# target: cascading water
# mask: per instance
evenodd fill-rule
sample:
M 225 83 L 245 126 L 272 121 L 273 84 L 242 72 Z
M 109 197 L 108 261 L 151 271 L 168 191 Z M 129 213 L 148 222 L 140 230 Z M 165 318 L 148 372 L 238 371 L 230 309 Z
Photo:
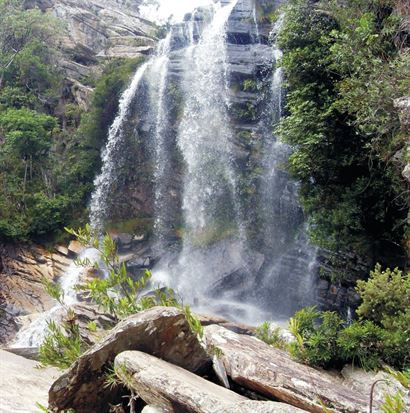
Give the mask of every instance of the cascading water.
M 130 106 L 134 98 L 145 72 L 151 62 L 146 62 L 140 66 L 136 72 L 132 81 L 129 87 L 123 94 L 120 100 L 119 109 L 118 113 L 113 123 L 110 128 L 107 144 L 102 155 L 102 169 L 100 174 L 94 182 L 95 190 L 92 196 L 90 208 L 90 219 L 91 225 L 94 230 L 102 230 L 104 224 L 109 214 L 109 198 L 112 191 L 112 185 L 116 175 L 116 159 L 120 158 L 123 150 L 123 128 L 126 121 Z
M 37 316 L 29 325 L 19 331 L 12 345 L 15 348 L 21 348 L 38 347 L 43 341 L 48 332 L 48 323 L 53 320 L 63 319 L 65 310 L 64 306 L 70 307 L 78 302 L 77 296 L 75 288 L 79 281 L 84 268 L 78 266 L 73 262 L 67 269 L 60 281 L 60 286 L 63 293 L 63 307 L 60 303 L 56 303 L 51 309 Z M 98 260 L 99 254 L 97 250 L 92 249 L 87 249 L 78 257 L 83 260 L 88 259 L 92 262 Z
M 185 172 L 183 185 L 182 204 L 184 224 L 183 247 L 178 260 L 178 264 L 173 268 L 167 281 L 182 297 L 200 302 L 211 284 L 218 280 L 211 278 L 218 273 L 209 271 L 209 257 L 198 252 L 197 247 L 205 242 L 212 232 L 233 231 L 239 239 L 239 249 L 244 238 L 236 180 L 233 166 L 232 143 L 233 137 L 228 113 L 229 99 L 227 72 L 226 27 L 227 21 L 236 3 L 234 1 L 224 7 L 218 3 L 214 6 L 211 21 L 204 29 L 197 44 L 195 44 L 192 29 L 188 22 L 189 43 L 184 55 L 182 86 L 184 93 L 184 109 L 177 136 L 177 143 L 185 164 Z
M 166 164 L 166 151 L 162 150 L 164 143 L 164 132 L 166 128 L 165 118 L 164 97 L 171 33 L 159 43 L 157 54 L 150 60 L 139 67 L 135 74 L 129 87 L 123 94 L 120 101 L 119 111 L 110 129 L 107 145 L 102 155 L 103 165 L 101 174 L 95 180 L 96 189 L 92 197 L 90 219 L 92 228 L 100 233 L 103 229 L 104 223 L 109 214 L 109 199 L 112 185 L 116 177 L 116 167 L 124 145 L 123 139 L 124 127 L 133 101 L 146 72 L 150 68 L 152 79 L 159 79 L 159 89 L 157 93 L 158 104 L 155 139 L 156 155 L 156 178 L 159 183 L 167 170 L 160 165 Z M 64 296 L 64 306 L 58 303 L 48 311 L 41 314 L 26 327 L 20 330 L 12 346 L 17 348 L 22 347 L 36 347 L 41 344 L 48 332 L 48 323 L 53 320 L 57 320 L 64 317 L 65 308 L 78 303 L 77 295 L 75 288 L 79 281 L 84 268 L 73 263 L 67 269 L 60 279 L 59 283 Z M 90 248 L 81 253 L 79 257 L 82 260 L 88 259 L 92 262 L 98 262 L 100 257 L 97 250 Z M 158 185 L 156 200 L 159 212 L 161 210 L 162 194 L 162 188 Z M 158 218 L 159 226 L 162 218 Z
M 187 233 L 186 244 L 191 246 L 196 236 L 200 236 L 202 231 L 215 223 L 218 216 L 223 211 L 218 211 L 218 197 L 227 196 L 231 198 L 233 206 L 236 201 L 231 159 L 230 140 L 232 140 L 227 109 L 226 72 L 226 65 L 227 59 L 225 41 L 225 24 L 235 4 L 218 8 L 211 23 L 204 31 L 201 38 L 196 46 L 186 57 L 184 64 L 185 107 L 178 134 L 178 145 L 186 163 L 186 168 L 183 201 L 183 207 Z
M 262 81 L 269 89 L 260 99 L 259 105 L 266 105 L 256 126 L 243 125 L 244 131 L 253 130 L 262 142 L 262 156 L 259 167 L 260 171 L 257 212 L 258 220 L 253 225 L 258 227 L 260 244 L 251 246 L 247 239 L 248 223 L 239 186 L 242 175 L 236 159 L 238 148 L 234 144 L 238 132 L 233 130 L 232 115 L 234 109 L 231 102 L 232 90 L 231 80 L 232 60 L 237 61 L 239 53 L 252 56 L 252 50 L 233 34 L 232 39 L 240 44 L 228 44 L 228 19 L 236 5 L 243 16 L 248 9 L 255 25 L 250 36 L 259 51 L 270 49 L 261 40 L 256 11 L 256 1 L 241 0 L 224 6 L 214 5 L 212 16 L 195 43 L 191 20 L 186 22 L 187 42 L 184 53 L 178 55 L 178 61 L 183 73 L 181 82 L 184 93 L 183 114 L 178 127 L 177 144 L 184 161 L 184 175 L 182 195 L 183 226 L 182 251 L 176 256 L 162 260 L 154 269 L 154 279 L 173 288 L 196 309 L 225 315 L 255 323 L 266 317 L 285 318 L 302 306 L 314 303 L 315 250 L 309 246 L 301 211 L 297 202 L 298 186 L 283 169 L 291 150 L 278 140 L 273 132 L 281 119 L 283 103 L 283 72 L 278 63 L 282 54 L 276 45 L 275 36 L 280 28 L 281 18 L 272 30 L 273 45 L 270 58 L 261 61 L 265 68 L 272 63 L 275 68 L 269 78 Z
M 143 143 L 147 166 L 143 172 L 152 191 L 153 243 L 143 246 L 142 252 L 155 255 L 156 264 L 153 270 L 153 280 L 171 287 L 197 310 L 220 314 L 246 322 L 257 323 L 263 319 L 287 317 L 296 309 L 314 302 L 315 251 L 308 243 L 303 215 L 297 202 L 298 186 L 283 169 L 290 152 L 289 148 L 278 140 L 273 131 L 281 118 L 283 103 L 283 71 L 277 64 L 282 56 L 274 38 L 280 27 L 280 18 L 272 32 L 272 45 L 267 44 L 269 30 L 262 24 L 258 25 L 256 0 L 223 0 L 194 11 L 184 22 L 174 26 L 166 38 L 160 41 L 156 54 L 138 68 L 129 87 L 122 95 L 118 114 L 110 129 L 107 145 L 102 155 L 103 164 L 101 174 L 96 178 L 90 217 L 92 228 L 101 231 L 116 209 L 112 197 L 118 189 L 117 180 L 128 144 L 134 137 Z M 37 345 L 43 339 L 48 319 L 58 316 L 59 310 L 57 306 L 19 333 L 15 346 Z M 68 305 L 76 302 L 74 286 L 82 270 L 72 266 L 61 281 Z M 252 94 L 244 85 L 262 84 Z M 253 184 L 246 186 L 246 172 L 249 168 Z M 138 176 L 141 171 L 133 165 Z M 236 119 L 238 112 L 242 118 Z
M 289 178 L 284 167 L 291 152 L 289 147 L 278 140 L 275 131 L 282 117 L 283 105 L 283 83 L 284 77 L 283 70 L 279 65 L 282 53 L 273 39 L 273 62 L 275 67 L 268 92 L 269 102 L 262 116 L 260 125 L 264 140 L 264 154 L 262 161 L 260 208 L 264 224 L 263 231 L 263 240 L 265 255 L 269 254 L 270 258 L 266 263 L 260 279 L 262 288 L 268 293 L 261 301 L 268 305 L 269 296 L 275 296 L 275 302 L 270 304 L 276 315 L 285 317 L 303 306 L 311 305 L 315 303 L 314 289 L 316 258 L 316 250 L 309 245 L 300 207 L 297 202 L 298 194 L 298 184 Z M 283 14 L 275 24 L 271 34 L 275 39 L 282 25 Z M 281 291 L 281 295 L 276 295 L 274 291 Z
M 167 190 L 167 177 L 171 174 L 167 137 L 169 128 L 168 115 L 166 108 L 166 90 L 172 33 L 172 29 L 160 44 L 157 55 L 149 71 L 151 103 L 151 107 L 156 108 L 155 130 L 153 135 L 154 157 L 154 179 L 155 183 L 154 198 L 154 213 L 155 217 L 154 230 L 160 248 L 161 248 L 168 231 L 169 226 L 167 216 L 168 195 Z
M 256 0 L 253 0 L 253 19 L 255 27 L 255 32 L 256 42 L 260 42 L 260 36 L 259 25 L 257 17 L 257 9 Z

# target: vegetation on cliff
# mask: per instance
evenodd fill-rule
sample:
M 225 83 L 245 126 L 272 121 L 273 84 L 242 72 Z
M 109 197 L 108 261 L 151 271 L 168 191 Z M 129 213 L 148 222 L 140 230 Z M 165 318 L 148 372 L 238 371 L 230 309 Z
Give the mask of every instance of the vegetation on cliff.
M 90 81 L 94 89 L 90 111 L 85 111 L 69 93 L 59 60 L 65 58 L 59 48 L 60 32 L 65 30 L 61 23 L 36 9 L 25 9 L 23 0 L 0 0 L 0 227 L 0 240 L 12 241 L 33 240 L 48 242 L 63 233 L 63 226 L 87 220 L 86 207 L 96 173 L 100 167 L 100 151 L 106 139 L 108 129 L 117 111 L 119 98 L 131 75 L 139 63 L 139 59 L 113 59 L 102 66 L 102 75 Z
M 99 269 L 101 265 L 107 273 L 106 278 L 94 278 L 76 286 L 77 291 L 83 293 L 89 299 L 91 303 L 95 304 L 104 312 L 111 315 L 116 322 L 132 315 L 156 306 L 175 307 L 182 309 L 192 332 L 200 337 L 204 334 L 201 323 L 191 312 L 189 306 L 183 306 L 170 288 L 158 286 L 153 286 L 151 291 L 147 294 L 147 288 L 153 273 L 146 270 L 138 277 L 134 277 L 127 272 L 126 264 L 120 261 L 116 243 L 108 233 L 101 239 L 88 225 L 77 230 L 66 228 L 67 232 L 76 237 L 80 244 L 88 248 L 95 248 L 99 253 L 99 262 L 79 258 L 75 262 L 80 267 Z M 61 323 L 53 321 L 48 322 L 48 334 L 39 349 L 39 361 L 44 365 L 50 365 L 63 369 L 67 368 L 88 348 L 88 344 L 81 334 L 76 314 L 73 309 L 65 304 L 64 292 L 59 284 L 44 279 L 43 283 L 48 294 L 59 303 L 66 313 Z M 94 332 L 99 328 L 96 323 L 90 322 L 87 327 L 89 331 Z
M 310 220 L 311 238 L 321 247 L 335 251 L 352 251 L 373 261 L 395 266 L 402 263 L 404 241 L 408 232 L 408 214 L 409 206 L 408 187 L 401 173 L 404 163 L 406 138 L 400 127 L 398 112 L 394 107 L 394 99 L 407 95 L 410 89 L 410 29 L 408 25 L 409 9 L 406 2 L 387 0 L 360 0 L 316 2 L 305 0 L 290 0 L 279 42 L 284 53 L 283 64 L 286 73 L 288 93 L 287 114 L 280 127 L 280 137 L 296 149 L 290 159 L 290 170 L 301 183 L 301 201 Z
M 381 368 L 384 363 L 397 368 L 410 371 L 410 353 L 409 349 L 410 337 L 410 274 L 405 275 L 399 269 L 382 271 L 379 265 L 371 272 L 369 281 L 358 281 L 357 290 L 361 297 L 362 302 L 356 312 L 357 319 L 353 321 L 343 320 L 336 312 L 326 311 L 321 312 L 315 307 L 304 308 L 296 313 L 289 323 L 289 329 L 296 340 L 289 344 L 284 340 L 280 328 L 272 329 L 269 323 L 265 323 L 257 329 L 257 336 L 266 343 L 278 348 L 288 350 L 295 359 L 307 364 L 324 368 L 340 368 L 347 364 L 353 364 L 369 370 Z

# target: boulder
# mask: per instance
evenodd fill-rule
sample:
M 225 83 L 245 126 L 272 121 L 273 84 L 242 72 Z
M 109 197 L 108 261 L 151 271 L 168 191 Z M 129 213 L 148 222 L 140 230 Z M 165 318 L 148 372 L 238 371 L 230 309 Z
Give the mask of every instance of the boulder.
M 210 358 L 198 340 L 196 335 L 192 333 L 182 311 L 175 308 L 156 307 L 150 310 L 134 315 L 122 321 L 101 341 L 79 358 L 73 366 L 54 383 L 49 392 L 49 407 L 52 412 L 58 412 L 65 409 L 71 408 L 75 409 L 76 413 L 105 412 L 109 402 L 114 402 L 117 394 L 115 389 L 111 390 L 104 386 L 105 378 L 105 373 L 119 353 L 129 350 L 139 350 L 156 356 L 194 372 L 208 371 L 212 363 Z
M 201 323 L 202 326 L 215 325 L 219 325 L 238 334 L 255 335 L 256 328 L 246 324 L 233 322 L 226 319 L 225 318 L 212 315 L 198 314 L 196 316 Z
M 373 397 L 374 402 L 373 406 L 376 410 L 374 411 L 379 411 L 380 405 L 384 400 L 386 394 L 395 394 L 399 391 L 401 391 L 406 405 L 410 407 L 410 392 L 403 387 L 399 382 L 386 372 L 382 371 L 377 372 L 367 371 L 350 365 L 346 365 L 341 372 L 343 379 L 343 384 L 348 387 L 370 398 L 370 393 L 372 385 L 377 381 L 378 383 L 374 386 Z
M 251 401 L 247 401 L 241 402 L 218 411 L 220 413 L 298 413 L 305 412 L 305 410 L 302 410 L 293 406 L 282 403 L 277 402 L 263 401 Z
M 71 256 L 75 257 L 81 254 L 86 248 L 79 242 L 75 240 L 73 240 L 69 243 L 68 250 L 68 251 Z
M 0 412 L 5 413 L 32 413 L 40 410 L 36 406 L 37 402 L 47 407 L 47 396 L 49 387 L 59 375 L 58 370 L 53 368 L 42 369 L 38 369 L 36 362 L 11 353 L 0 350 L 0 365 L 1 369 L 0 380 Z
M 166 411 L 162 409 L 157 408 L 152 406 L 148 406 L 144 407 L 141 413 L 166 413 Z
M 245 397 L 217 385 L 186 370 L 144 353 L 135 351 L 127 351 L 115 357 L 115 366 L 121 379 L 139 395 L 149 405 L 167 413 L 180 412 L 211 413 L 262 413 L 287 412 L 292 413 L 303 411 L 291 406 L 287 406 L 280 403 L 248 401 Z
M 68 256 L 69 252 L 67 247 L 63 245 L 57 245 L 55 248 L 56 251 L 60 254 L 64 256 Z
M 220 356 L 228 376 L 236 383 L 269 398 L 281 401 L 314 413 L 323 413 L 321 402 L 328 407 L 330 412 L 357 413 L 367 413 L 367 396 L 343 385 L 328 373 L 294 362 L 287 353 L 272 347 L 254 337 L 243 335 L 239 335 L 222 327 L 213 325 L 204 328 L 207 345 L 219 349 Z
M 22 326 L 12 344 L 12 348 L 19 349 L 29 347 L 34 349 L 39 347 L 48 333 L 48 322 L 52 320 L 59 324 L 67 317 L 67 310 L 58 304 L 46 312 L 27 316 L 18 317 L 17 322 Z M 103 313 L 99 310 L 98 306 L 89 304 L 77 304 L 70 307 L 74 312 L 80 331 L 82 339 L 89 345 L 93 345 L 105 335 L 105 331 L 112 328 L 116 324 L 116 320 L 109 314 Z M 89 327 L 91 321 L 96 324 L 96 331 L 92 331 Z
M 128 261 L 126 264 L 127 270 L 131 271 L 129 272 L 134 272 L 143 269 L 148 269 L 152 268 L 153 262 L 152 257 L 147 256 L 149 257 L 137 257 Z
M 34 347 L 27 347 L 25 348 L 5 348 L 1 350 L 3 350 L 21 357 L 28 359 L 37 361 L 39 357 L 38 350 L 38 348 Z

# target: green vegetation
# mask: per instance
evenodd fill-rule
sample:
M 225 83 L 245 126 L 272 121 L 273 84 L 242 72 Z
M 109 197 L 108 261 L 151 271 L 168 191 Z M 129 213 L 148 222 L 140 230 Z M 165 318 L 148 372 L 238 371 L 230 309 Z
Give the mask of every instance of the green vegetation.
M 319 246 L 335 251 L 352 252 L 393 267 L 404 254 L 404 243 L 408 226 L 409 199 L 405 181 L 401 174 L 403 168 L 405 137 L 400 128 L 398 112 L 394 107 L 394 99 L 408 95 L 410 80 L 409 26 L 406 22 L 405 7 L 393 0 L 360 0 L 313 2 L 306 0 L 290 0 L 283 27 L 279 37 L 280 46 L 284 53 L 282 64 L 286 73 L 288 90 L 287 115 L 279 127 L 280 137 L 295 149 L 290 159 L 290 171 L 301 183 L 301 197 L 303 206 L 310 220 L 311 237 Z M 343 278 L 346 265 L 342 262 L 340 274 Z
M 153 295 L 144 295 L 144 290 L 152 275 L 150 271 L 145 271 L 137 281 L 128 276 L 125 263 L 120 263 L 116 245 L 112 238 L 107 233 L 100 242 L 98 235 L 93 233 L 88 225 L 83 229 L 76 230 L 66 229 L 70 234 L 75 236 L 80 243 L 87 247 L 92 247 L 98 250 L 100 254 L 100 259 L 104 265 L 107 271 L 107 277 L 103 279 L 95 278 L 88 282 L 78 286 L 79 290 L 84 292 L 104 311 L 108 312 L 119 320 L 131 315 L 152 307 L 156 305 L 173 306 L 177 306 L 178 304 L 171 290 L 162 290 L 158 288 Z M 98 262 L 92 262 L 87 258 L 85 259 L 77 259 L 76 263 L 78 266 L 98 268 Z
M 84 83 L 92 84 L 95 88 L 89 112 L 75 102 L 74 96 L 63 94 L 63 89 L 68 89 L 64 83 L 63 75 L 58 67 L 58 33 L 65 29 L 53 18 L 37 9 L 26 9 L 23 0 L 0 0 L 0 239 L 10 241 L 31 240 L 52 242 L 62 235 L 64 226 L 82 223 L 87 216 L 86 206 L 93 187 L 93 180 L 100 167 L 100 151 L 105 142 L 109 126 L 116 114 L 120 95 L 127 84 L 132 73 L 140 63 L 141 59 L 115 59 L 107 63 L 103 69 L 103 73 L 98 80 L 83 79 Z
M 57 325 L 54 321 L 50 321 L 48 324 L 49 333 L 39 348 L 39 362 L 44 366 L 51 365 L 63 370 L 71 366 L 77 359 L 87 348 L 81 337 L 79 327 L 76 323 L 75 316 L 71 311 L 67 315 L 67 319 L 62 322 L 62 326 Z
M 282 337 L 281 332 L 281 327 L 272 328 L 272 324 L 268 322 L 264 322 L 261 326 L 256 329 L 256 337 L 268 344 L 280 349 L 287 349 L 287 344 L 286 340 Z
M 403 398 L 404 394 L 400 389 L 394 394 L 386 394 L 384 400 L 380 406 L 381 410 L 386 413 L 402 413 L 406 412 L 406 404 Z M 410 370 L 403 372 L 399 372 L 392 370 L 388 368 L 387 370 L 392 378 L 393 378 L 402 385 L 405 390 L 410 390 Z M 373 393 L 375 385 L 379 382 L 376 381 L 373 385 L 372 389 L 370 407 L 369 411 L 372 412 L 373 402 Z M 390 380 L 382 380 L 388 382 Z
M 276 2 L 267 0 L 262 0 L 257 2 L 257 9 L 258 19 L 259 23 L 266 24 L 270 23 L 272 24 L 278 19 L 279 13 L 277 9 L 277 7 Z M 255 2 L 258 0 L 254 0 Z
M 104 265 L 107 275 L 104 279 L 96 278 L 76 287 L 81 291 L 103 310 L 115 317 L 118 321 L 131 315 L 156 306 L 170 306 L 182 308 L 191 330 L 202 340 L 203 334 L 203 328 L 200 322 L 192 313 L 189 306 L 182 306 L 176 298 L 172 290 L 158 286 L 151 294 L 146 294 L 145 288 L 152 275 L 148 270 L 136 280 L 127 274 L 125 263 L 120 262 L 115 242 L 107 233 L 102 240 L 87 226 L 82 229 L 76 230 L 66 228 L 67 232 L 75 237 L 83 246 L 98 249 L 100 260 Z M 45 279 L 43 283 L 48 294 L 60 303 L 66 313 L 60 326 L 52 321 L 48 323 L 49 333 L 39 349 L 39 361 L 44 365 L 51 365 L 63 369 L 68 368 L 88 347 L 85 341 L 82 337 L 75 313 L 65 305 L 63 292 L 58 284 Z M 92 262 L 87 258 L 85 259 L 77 259 L 76 264 L 80 266 L 98 268 L 98 262 Z M 87 323 L 87 330 L 92 333 L 98 332 L 98 324 L 94 321 Z
M 373 369 L 380 368 L 383 363 L 402 369 L 408 369 L 410 365 L 410 353 L 409 349 L 410 339 L 410 273 L 404 275 L 398 269 L 382 271 L 378 265 L 371 275 L 369 282 L 359 281 L 357 289 L 363 301 L 357 312 L 359 319 L 348 325 L 334 312 L 320 312 L 314 307 L 306 308 L 297 312 L 290 322 L 290 330 L 296 339 L 289 347 L 289 351 L 296 359 L 308 364 L 327 368 L 333 366 L 341 366 L 347 363 L 355 363 L 367 369 Z

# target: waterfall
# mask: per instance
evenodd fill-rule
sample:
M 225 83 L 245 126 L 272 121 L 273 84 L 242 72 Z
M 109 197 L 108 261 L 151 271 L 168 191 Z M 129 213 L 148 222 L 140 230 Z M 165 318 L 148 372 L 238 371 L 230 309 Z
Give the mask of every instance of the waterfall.
M 121 155 L 123 139 L 123 128 L 126 121 L 130 106 L 134 98 L 145 72 L 151 62 L 146 62 L 139 67 L 134 76 L 130 85 L 121 96 L 118 113 L 114 121 L 109 130 L 109 134 L 106 146 L 102 154 L 102 169 L 100 174 L 95 180 L 94 184 L 95 190 L 92 196 L 90 208 L 90 220 L 92 228 L 95 230 L 101 231 L 109 213 L 109 199 L 112 189 L 112 185 L 116 176 L 116 159 Z
M 192 243 L 195 236 L 199 235 L 204 228 L 213 224 L 218 214 L 216 197 L 223 195 L 228 190 L 230 197 L 234 197 L 235 190 L 232 177 L 230 145 L 231 133 L 227 109 L 226 70 L 225 66 L 227 60 L 225 38 L 225 24 L 235 4 L 234 2 L 228 6 L 222 7 L 218 5 L 212 22 L 204 31 L 199 42 L 186 58 L 184 64 L 185 105 L 183 117 L 179 128 L 178 145 L 184 158 L 186 169 L 183 199 L 183 207 L 188 236 L 187 242 Z
M 154 198 L 154 209 L 155 215 L 154 232 L 161 247 L 168 230 L 167 219 L 167 204 L 168 206 L 167 187 L 168 177 L 171 172 L 170 169 L 169 150 L 167 148 L 167 134 L 169 127 L 167 113 L 166 90 L 170 49 L 172 34 L 172 29 L 161 43 L 156 57 L 150 71 L 151 106 L 156 108 L 156 112 L 155 129 L 153 138 L 154 150 L 154 179 L 155 183 Z
M 253 0 L 253 19 L 256 33 L 255 34 L 256 42 L 260 43 L 260 34 L 259 25 L 257 17 L 257 9 L 256 0 Z
M 193 289 L 199 292 L 206 284 L 200 281 L 208 272 L 203 262 L 192 254 L 193 248 L 205 241 L 208 233 L 218 229 L 226 223 L 236 229 L 240 229 L 239 204 L 232 162 L 232 134 L 228 112 L 229 99 L 228 94 L 226 36 L 226 23 L 236 3 L 235 0 L 223 8 L 220 4 L 214 5 L 214 15 L 211 22 L 204 30 L 198 43 L 194 47 L 188 48 L 185 56 L 183 84 L 185 93 L 185 104 L 183 116 L 179 128 L 177 142 L 185 163 L 185 173 L 183 195 L 183 215 L 185 224 L 183 242 L 183 250 L 180 257 L 179 277 L 181 281 L 178 287 L 183 295 Z
M 182 72 L 183 110 L 177 133 L 177 145 L 183 159 L 182 206 L 183 223 L 182 251 L 162 260 L 154 269 L 154 280 L 168 285 L 198 310 L 220 314 L 250 322 L 256 322 L 268 317 L 285 318 L 302 306 L 314 303 L 314 276 L 316 268 L 316 250 L 309 245 L 303 215 L 298 204 L 298 185 L 288 175 L 284 167 L 290 154 L 290 148 L 278 140 L 275 131 L 282 116 L 284 74 L 279 64 L 282 54 L 276 43 L 276 36 L 281 26 L 282 18 L 273 26 L 271 38 L 272 46 L 261 44 L 255 4 L 252 0 L 245 0 L 224 5 L 215 3 L 210 21 L 203 22 L 199 40 L 194 40 L 193 19 L 185 23 L 184 31 L 186 39 L 185 50 L 177 55 L 178 68 Z M 231 59 L 237 59 L 238 53 L 243 53 L 243 59 L 254 58 L 253 51 L 262 55 L 259 65 L 274 65 L 271 76 L 263 79 L 265 94 L 261 91 L 256 101 L 265 107 L 258 122 L 251 129 L 260 142 L 262 155 L 259 162 L 259 187 L 252 204 L 258 219 L 255 223 L 260 245 L 250 246 L 247 233 L 250 210 L 245 211 L 239 183 L 243 177 L 237 162 L 237 136 L 241 126 L 232 123 L 233 104 L 230 98 L 237 93 L 232 91 Z M 241 17 L 248 10 L 259 34 L 254 40 L 255 50 L 246 45 L 228 43 L 228 20 L 237 3 Z M 233 30 L 242 28 L 233 22 Z M 251 127 L 245 124 L 245 132 Z M 271 54 L 266 58 L 266 51 Z
M 278 48 L 274 39 L 272 39 L 273 43 L 272 50 L 272 58 L 274 66 L 273 76 L 270 81 L 270 87 L 267 94 L 267 100 L 269 103 L 266 107 L 261 119 L 261 132 L 264 137 L 263 141 L 264 151 L 262 162 L 263 173 L 262 176 L 262 186 L 261 208 L 263 216 L 264 226 L 264 243 L 272 248 L 272 241 L 276 244 L 284 242 L 283 238 L 278 230 L 278 225 L 292 226 L 291 222 L 284 222 L 284 218 L 288 217 L 292 219 L 296 208 L 296 196 L 291 198 L 290 204 L 284 207 L 283 203 L 285 193 L 293 192 L 296 195 L 296 184 L 287 179 L 283 179 L 281 175 L 281 171 L 290 153 L 289 147 L 278 140 L 275 133 L 275 129 L 281 120 L 283 108 L 283 68 L 278 64 L 283 54 Z M 271 34 L 271 38 L 276 36 L 280 29 L 282 20 L 280 17 L 275 24 Z M 284 214 L 278 214 L 278 207 Z
M 77 266 L 73 261 L 62 276 L 59 282 L 63 295 L 63 299 L 64 307 L 60 303 L 56 303 L 52 308 L 45 312 L 37 315 L 37 317 L 25 327 L 20 330 L 11 346 L 15 348 L 39 347 L 48 333 L 48 323 L 53 320 L 61 320 L 65 314 L 65 306 L 71 306 L 78 303 L 77 294 L 74 287 L 77 285 L 85 268 Z M 97 250 L 93 249 L 87 249 L 78 257 L 82 260 L 88 259 L 93 262 L 98 260 L 99 254 Z
M 173 26 L 166 38 L 160 41 L 155 55 L 138 68 L 128 88 L 121 97 L 118 113 L 110 129 L 106 147 L 102 153 L 102 171 L 95 181 L 95 191 L 92 196 L 90 217 L 92 228 L 101 231 L 107 220 L 116 213 L 112 200 L 118 178 L 118 168 L 127 153 L 127 143 L 135 138 L 140 145 L 143 171 L 134 166 L 137 184 L 129 190 L 144 194 L 142 203 L 152 205 L 153 238 L 126 253 L 154 257 L 153 284 L 165 284 L 197 310 L 222 315 L 245 322 L 256 323 L 269 318 L 286 318 L 302 306 L 315 303 L 314 292 L 316 265 L 316 250 L 309 245 L 303 214 L 298 203 L 298 184 L 289 177 L 285 166 L 291 149 L 277 139 L 275 129 L 282 116 L 284 95 L 283 90 L 284 74 L 278 63 L 283 55 L 276 44 L 276 35 L 280 28 L 281 17 L 272 29 L 270 45 L 260 38 L 267 28 L 258 24 L 255 0 L 221 0 L 194 12 L 184 22 Z M 60 314 L 57 305 L 19 334 L 16 346 L 38 345 L 46 330 L 47 320 Z M 74 288 L 81 271 L 72 266 L 60 281 L 69 305 L 76 303 Z M 127 204 L 128 188 L 123 187 L 125 208 L 130 205 L 130 218 L 146 216 L 151 220 L 151 212 L 133 204 L 134 198 Z M 145 179 L 141 190 L 139 178 Z
M 298 184 L 288 176 L 285 166 L 291 151 L 287 145 L 278 140 L 275 131 L 282 117 L 283 105 L 283 87 L 284 77 L 283 70 L 279 64 L 282 54 L 276 43 L 276 37 L 282 25 L 283 15 L 281 15 L 272 30 L 271 36 L 273 42 L 272 53 L 274 68 L 268 93 L 269 98 L 267 108 L 262 116 L 260 128 L 264 138 L 264 154 L 262 160 L 260 207 L 264 224 L 263 239 L 265 254 L 270 257 L 260 278 L 261 286 L 265 293 L 258 296 L 258 300 L 271 308 L 277 315 L 285 317 L 303 306 L 315 304 L 314 288 L 316 267 L 316 249 L 309 244 L 306 227 L 301 209 L 298 203 Z M 269 302 L 274 294 L 275 303 Z M 277 291 L 281 292 L 278 296 Z

